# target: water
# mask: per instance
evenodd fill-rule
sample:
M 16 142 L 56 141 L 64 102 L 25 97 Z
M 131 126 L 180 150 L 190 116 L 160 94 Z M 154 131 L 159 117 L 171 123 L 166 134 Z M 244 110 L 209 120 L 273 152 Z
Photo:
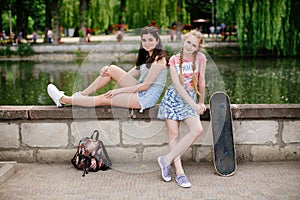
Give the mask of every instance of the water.
M 209 98 L 214 91 L 223 90 L 228 94 L 233 104 L 275 104 L 300 103 L 300 99 L 299 95 L 300 91 L 300 64 L 299 59 L 292 58 L 288 59 L 278 58 L 279 59 L 252 58 L 246 59 L 216 58 L 207 67 L 207 72 L 206 76 L 207 82 L 207 89 L 205 103 L 209 103 Z M 0 64 L 0 78 L 1 82 L 0 89 L 0 105 L 54 105 L 51 99 L 49 98 L 46 90 L 48 83 L 53 82 L 69 96 L 72 92 L 81 90 L 94 80 L 99 73 L 101 63 L 85 62 L 55 62 L 9 61 L 2 61 Z M 115 83 L 112 83 L 96 93 L 99 94 L 111 88 L 115 87 Z M 135 63 L 127 63 L 122 65 L 128 70 Z

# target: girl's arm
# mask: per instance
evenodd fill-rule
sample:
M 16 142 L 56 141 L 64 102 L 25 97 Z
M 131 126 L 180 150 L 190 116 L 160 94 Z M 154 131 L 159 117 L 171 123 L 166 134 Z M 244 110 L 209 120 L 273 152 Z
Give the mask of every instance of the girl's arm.
M 205 78 L 206 62 L 202 62 L 204 63 L 200 66 L 200 76 L 198 80 L 199 91 L 200 93 L 199 101 L 198 106 L 199 104 L 200 113 L 198 114 L 202 115 L 206 110 L 206 106 L 204 105 L 205 95 L 205 89 L 206 91 L 205 85 L 206 87 Z
M 200 67 L 200 76 L 198 80 L 199 91 L 201 95 L 200 94 L 199 100 L 199 104 L 204 104 L 205 92 L 206 88 L 204 87 L 206 86 L 205 79 L 205 78 L 206 62 L 204 62 Z
M 140 83 L 134 86 L 127 87 L 115 89 L 107 92 L 104 96 L 111 97 L 120 93 L 134 93 L 142 91 L 144 91 L 150 88 L 150 87 L 155 81 L 159 75 L 162 69 L 166 67 L 166 59 L 164 58 L 158 61 L 154 61 L 143 83 Z M 133 69 L 129 71 L 133 74 L 136 73 Z
M 198 106 L 198 105 L 188 94 L 182 85 L 181 85 L 178 74 L 175 68 L 175 66 L 170 66 L 170 73 L 173 84 L 175 88 L 178 93 L 192 108 L 194 110 L 198 113 L 200 112 Z

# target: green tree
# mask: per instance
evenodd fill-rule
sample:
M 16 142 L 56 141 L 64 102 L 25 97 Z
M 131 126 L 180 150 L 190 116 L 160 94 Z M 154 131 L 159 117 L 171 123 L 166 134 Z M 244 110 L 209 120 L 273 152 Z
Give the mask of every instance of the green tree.
M 4 30 L 3 27 L 3 23 L 2 25 L 3 19 L 2 15 L 4 14 L 6 10 L 10 10 L 11 0 L 0 0 L 0 6 L 1 4 L 0 9 L 0 23 L 1 21 L 0 26 L 0 31 Z
M 63 0 L 61 5 L 60 18 L 60 25 L 67 29 L 67 35 L 69 35 L 68 29 L 70 28 L 74 28 L 79 27 L 80 16 L 79 13 L 79 1 L 69 0 Z
M 80 30 L 79 34 L 80 38 L 80 42 L 84 42 L 85 40 L 86 24 L 86 12 L 89 2 L 89 0 L 80 0 Z
M 33 0 L 17 0 L 15 1 L 16 15 L 17 16 L 16 23 L 16 34 L 19 34 L 21 31 L 24 38 L 27 36 L 28 32 L 28 18 L 29 14 L 31 11 L 31 5 L 33 4 Z
M 33 3 L 33 5 L 31 5 L 31 8 L 33 8 L 29 14 L 32 19 L 34 23 L 33 22 L 33 27 L 29 27 L 33 30 L 43 30 L 45 26 L 45 0 L 34 0 Z
M 190 23 L 190 19 L 189 15 L 186 10 L 187 8 L 184 0 L 149 0 L 145 1 L 127 0 L 126 3 L 126 23 L 132 28 L 139 28 L 150 24 L 151 20 L 155 20 L 158 26 L 163 27 L 168 27 L 173 22 L 181 21 L 183 23 Z M 178 9 L 179 6 L 182 9 Z
M 300 5 L 299 1 L 287 0 L 263 0 L 265 1 L 257 0 L 217 0 L 216 2 L 217 18 L 228 25 L 236 24 L 239 44 L 243 54 L 247 49 L 250 53 L 257 54 L 259 51 L 264 50 L 277 53 L 279 55 L 296 55 L 299 50 L 300 36 L 299 32 L 300 28 L 297 24 L 299 24 L 299 15 Z

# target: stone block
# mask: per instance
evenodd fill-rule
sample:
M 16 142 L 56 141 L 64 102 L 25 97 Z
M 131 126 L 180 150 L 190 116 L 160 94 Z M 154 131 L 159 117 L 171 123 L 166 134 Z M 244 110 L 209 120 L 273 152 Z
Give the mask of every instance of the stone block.
M 65 123 L 25 123 L 21 124 L 21 130 L 22 142 L 24 146 L 35 147 L 66 147 L 68 144 L 68 125 Z
M 195 147 L 195 160 L 196 162 L 209 161 L 209 162 L 213 161 L 213 152 L 212 147 L 206 146 L 199 146 Z
M 153 146 L 145 147 L 142 154 L 142 161 L 145 162 L 151 162 L 156 163 L 159 156 L 167 154 L 169 152 L 169 148 L 168 145 L 163 145 L 165 146 L 155 147 Z
M 251 153 L 253 157 L 253 161 L 281 161 L 296 160 L 300 160 L 300 146 L 296 145 L 292 146 L 291 144 L 290 146 L 286 146 L 283 148 L 278 147 L 280 146 L 253 146 L 251 149 Z
M 73 122 L 71 125 L 71 142 L 74 147 L 77 147 L 78 144 L 80 139 L 86 137 L 90 137 L 94 131 L 94 130 L 98 130 L 99 132 L 99 139 L 106 145 L 104 146 L 116 145 L 120 143 L 120 139 L 119 122 L 117 121 L 111 120 L 99 121 L 95 120 L 97 121 L 91 121 Z
M 32 150 L 25 150 L 13 151 L 9 150 L 11 151 L 0 151 L 0 160 L 3 161 L 15 161 L 21 163 L 28 163 L 35 162 L 34 153 L 34 151 Z
M 190 147 L 181 155 L 181 160 L 184 162 L 192 162 L 193 160 L 193 149 L 194 148 Z
M 278 128 L 278 122 L 274 121 L 262 121 L 256 120 L 258 121 L 235 121 L 234 124 L 234 139 L 236 144 L 274 144 L 277 142 Z
M 236 160 L 239 161 L 252 161 L 251 148 L 253 147 L 250 145 L 235 145 L 236 155 Z
M 6 123 L 0 123 L 0 148 L 11 148 L 16 149 L 14 148 L 19 148 L 19 128 L 18 124 Z
M 36 153 L 36 161 L 39 163 L 61 163 L 63 162 L 71 164 L 71 160 L 75 154 L 77 150 L 78 149 L 38 149 Z
M 212 129 L 210 121 L 201 121 L 203 129 L 203 132 L 198 139 L 194 144 L 208 145 L 212 145 L 213 144 L 212 133 Z M 184 129 L 188 130 L 188 128 L 184 125 L 186 128 Z
M 117 147 L 108 147 L 106 148 L 109 156 L 113 164 L 114 163 L 123 163 L 140 162 L 141 160 L 141 152 L 138 151 L 137 148 L 131 147 L 127 148 Z
M 129 120 L 131 121 L 123 122 L 122 125 L 122 140 L 123 144 L 128 145 L 135 145 L 139 144 L 148 145 L 159 145 L 164 144 L 168 142 L 167 129 L 164 121 L 152 120 L 148 122 L 146 121 L 138 120 Z
M 284 121 L 284 126 L 282 134 L 282 139 L 284 143 L 300 143 L 300 125 L 299 121 L 286 121 L 285 123 Z

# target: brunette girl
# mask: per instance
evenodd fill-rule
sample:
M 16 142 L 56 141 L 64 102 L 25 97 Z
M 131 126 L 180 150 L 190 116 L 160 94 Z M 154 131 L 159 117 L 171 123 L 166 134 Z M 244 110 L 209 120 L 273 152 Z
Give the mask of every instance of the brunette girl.
M 166 67 L 167 63 L 166 55 L 157 29 L 153 27 L 146 27 L 141 30 L 141 43 L 135 68 L 134 66 L 128 73 L 119 67 L 114 65 L 106 66 L 100 70 L 100 74 L 95 81 L 84 90 L 80 92 L 77 92 L 71 96 L 66 96 L 63 91 L 59 91 L 54 84 L 49 84 L 47 89 L 49 95 L 58 107 L 63 107 L 64 104 L 71 104 L 85 107 L 108 106 L 108 105 L 121 107 L 141 109 L 142 110 L 154 106 L 158 100 L 163 90 L 166 81 L 167 71 Z M 111 80 L 115 80 L 121 88 L 113 89 L 98 96 L 87 96 L 108 84 Z M 135 79 L 139 76 L 138 80 Z

